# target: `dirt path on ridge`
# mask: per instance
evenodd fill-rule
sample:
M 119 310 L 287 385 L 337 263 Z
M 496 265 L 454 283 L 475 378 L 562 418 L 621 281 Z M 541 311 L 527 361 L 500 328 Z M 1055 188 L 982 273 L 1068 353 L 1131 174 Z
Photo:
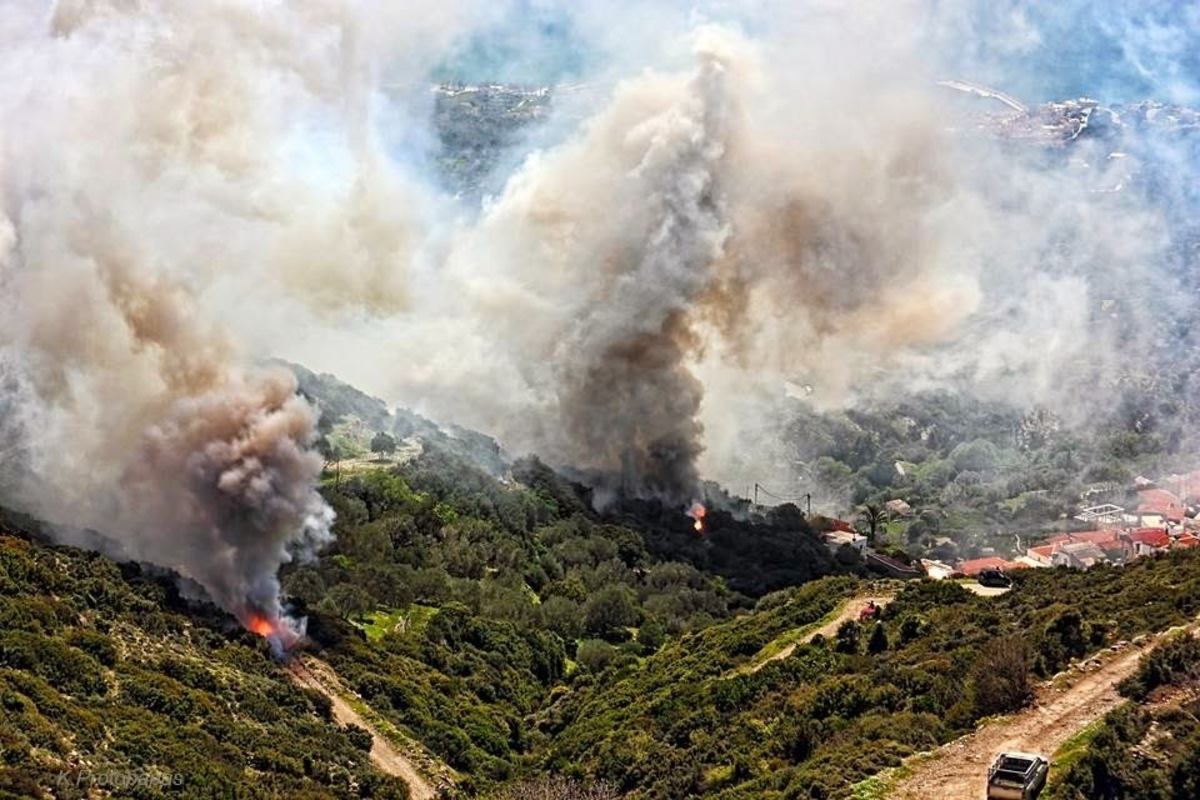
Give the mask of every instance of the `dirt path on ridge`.
M 771 662 L 788 658 L 799 645 L 809 643 L 818 635 L 828 638 L 835 636 L 839 627 L 848 620 L 858 620 L 860 613 L 866 604 L 872 601 L 881 608 L 891 602 L 894 595 L 886 593 L 876 593 L 856 596 L 848 600 L 830 621 L 809 632 L 777 653 L 754 665 L 750 672 L 754 674 Z
M 1012 716 L 987 724 L 975 732 L 940 747 L 930 760 L 916 763 L 911 773 L 888 794 L 889 800 L 966 800 L 985 797 L 987 770 L 997 754 L 1008 751 L 1034 752 L 1050 757 L 1072 736 L 1126 701 L 1117 693 L 1116 684 L 1136 670 L 1140 658 L 1165 634 L 1147 637 L 1138 645 L 1127 645 L 1123 649 L 1093 658 L 1074 668 L 1067 679 L 1040 685 L 1034 705 Z M 1192 623 L 1187 629 L 1194 633 L 1199 623 Z
M 373 741 L 369 755 L 372 761 L 381 771 L 404 780 L 408 785 L 412 800 L 437 800 L 437 791 L 421 774 L 410 760 L 371 724 L 342 699 L 338 679 L 323 665 L 313 667 L 300 661 L 303 656 L 296 656 L 285 666 L 293 680 L 300 685 L 319 691 L 330 699 L 334 716 L 337 722 L 343 726 L 352 724 L 365 729 L 371 733 Z

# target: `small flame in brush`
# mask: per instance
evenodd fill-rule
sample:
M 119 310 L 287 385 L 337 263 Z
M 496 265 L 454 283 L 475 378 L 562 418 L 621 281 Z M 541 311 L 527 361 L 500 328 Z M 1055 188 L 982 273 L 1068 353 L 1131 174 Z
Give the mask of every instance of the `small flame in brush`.
M 303 636 L 303 619 L 298 623 L 277 618 L 273 619 L 268 615 L 255 611 L 249 611 L 243 621 L 244 627 L 253 633 L 266 639 L 270 646 L 273 653 L 277 659 L 284 659 L 288 651 L 292 649 Z M 298 624 L 298 628 L 293 627 Z
M 252 613 L 246 623 L 247 629 L 256 634 L 265 638 L 269 638 L 276 634 L 278 629 L 276 625 L 269 619 L 263 615 Z
M 694 520 L 693 527 L 695 531 L 700 532 L 704 531 L 704 519 L 707 513 L 706 507 L 701 503 L 697 501 L 690 506 L 685 513 Z

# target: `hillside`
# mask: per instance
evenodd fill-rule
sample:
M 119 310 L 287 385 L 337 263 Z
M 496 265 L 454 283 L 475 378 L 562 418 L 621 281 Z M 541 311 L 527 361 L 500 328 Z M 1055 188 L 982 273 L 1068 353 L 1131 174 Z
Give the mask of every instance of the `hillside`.
M 328 700 L 320 693 L 299 688 L 286 681 L 265 643 L 210 606 L 183 599 L 173 576 L 129 564 L 118 565 L 97 554 L 38 543 L 33 526 L 0 519 L 0 733 L 0 797 L 92 798 L 98 788 L 120 797 L 408 798 L 406 784 L 373 769 L 367 755 L 371 740 L 362 731 L 335 725 Z
M 851 797 L 854 784 L 905 757 L 967 733 L 983 717 L 1020 708 L 1031 699 L 1034 681 L 1054 676 L 1072 660 L 1118 642 L 1189 620 L 1200 610 L 1200 558 L 1182 555 L 1146 561 L 1120 570 L 1031 572 L 1020 576 L 1013 592 L 998 598 L 980 598 L 949 582 L 911 584 L 887 606 L 878 627 L 851 622 L 833 637 L 797 647 L 792 656 L 753 672 L 729 672 L 749 661 L 783 629 L 820 620 L 851 587 L 839 582 L 814 584 L 763 601 L 759 613 L 685 637 L 639 665 L 609 672 L 594 684 L 561 696 L 539 719 L 548 740 L 548 764 L 600 775 L 644 799 L 695 796 L 730 798 Z
M 893 597 L 878 625 L 852 622 L 808 641 L 847 599 L 873 590 L 860 563 L 831 556 L 797 508 L 785 505 L 764 514 L 714 507 L 699 534 L 681 509 L 627 500 L 598 514 L 587 490 L 530 458 L 511 464 L 501 480 L 468 458 L 430 423 L 420 455 L 406 462 L 340 476 L 331 463 L 321 492 L 337 511 L 336 542 L 311 562 L 285 566 L 282 586 L 292 614 L 308 618 L 309 652 L 333 670 L 356 709 L 377 730 L 388 729 L 444 767 L 458 797 L 485 796 L 502 785 L 556 771 L 582 782 L 602 780 L 635 798 L 849 796 L 851 786 L 906 757 L 968 732 L 980 718 L 1024 705 L 1034 683 L 1101 648 L 1185 621 L 1200 611 L 1200 558 L 1185 552 L 1092 571 L 1036 570 L 1018 576 L 1015 590 L 998 598 L 975 597 L 950 581 L 874 588 Z M 187 599 L 173 575 L 39 542 L 33 522 L 7 522 L 0 597 L 5 623 L 0 656 L 13 720 L 4 731 L 5 784 L 16 797 L 43 788 L 63 769 L 121 768 L 207 777 L 184 792 L 224 791 L 256 775 L 264 796 L 403 796 L 405 785 L 371 767 L 369 734 L 335 725 L 329 699 L 294 685 L 265 644 L 210 606 Z M 998 683 L 990 678 L 997 662 L 1011 671 Z M 396 425 L 385 408 L 375 422 Z
M 657 650 L 667 638 L 746 612 L 763 591 L 802 582 L 837 567 L 801 517 L 784 513 L 746 523 L 714 511 L 708 536 L 698 536 L 680 510 L 638 504 L 602 517 L 591 510 L 586 491 L 532 460 L 518 463 L 508 484 L 437 446 L 433 436 L 425 454 L 403 466 L 330 479 L 322 491 L 338 512 L 337 541 L 313 563 L 289 565 L 281 576 L 292 614 L 307 618 L 308 649 L 330 664 L 375 730 L 390 729 L 443 764 L 463 797 L 529 772 L 529 758 L 541 747 L 532 717 L 555 692 Z M 404 782 L 377 773 L 366 755 L 374 743 L 365 731 L 334 724 L 337 701 L 295 685 L 266 643 L 208 604 L 191 599 L 196 590 L 173 573 L 47 544 L 36 522 L 6 523 L 0 600 L 4 622 L 0 657 L 11 716 L 4 733 L 4 784 L 17 797 L 49 790 L 61 770 L 77 770 L 82 793 L 110 770 L 185 777 L 184 796 L 227 794 L 244 781 L 257 780 L 262 796 L 403 796 Z M 157 783 L 136 796 L 159 796 Z
M 313 566 L 290 569 L 285 584 L 297 611 L 309 615 L 310 650 L 331 665 L 370 715 L 417 741 L 453 770 L 458 796 L 475 796 L 502 782 L 559 770 L 581 781 L 601 779 L 636 798 L 848 796 L 852 785 L 907 756 L 969 731 L 981 717 L 1021 706 L 1031 683 L 1102 647 L 1186 620 L 1200 610 L 1200 559 L 1186 553 L 1093 572 L 1035 571 L 1021 576 L 1013 593 L 982 599 L 951 583 L 919 583 L 901 589 L 877 626 L 849 623 L 777 660 L 769 656 L 800 638 L 867 586 L 854 577 L 830 578 L 749 601 L 684 563 L 656 562 L 638 547 L 636 532 L 582 519 L 538 525 L 523 540 L 489 518 L 491 510 L 437 525 L 438 534 L 391 551 L 376 531 L 412 538 L 424 513 L 448 515 L 453 508 L 416 495 L 399 500 L 403 478 L 377 473 L 358 480 L 392 486 L 391 493 L 365 492 L 363 506 L 385 510 L 342 531 L 344 543 Z M 185 777 L 181 796 L 223 794 L 253 778 L 261 796 L 362 797 L 406 796 L 404 784 L 375 771 L 366 755 L 370 736 L 334 725 L 329 700 L 294 685 L 263 643 L 210 607 L 180 598 L 173 577 L 30 539 L 30 525 L 5 524 L 0 602 L 5 622 L 0 650 L 6 707 L 3 784 L 12 797 L 46 790 L 62 769 L 97 774 L 109 768 Z M 539 591 L 516 576 L 520 571 L 548 571 Z M 326 489 L 337 503 L 351 502 L 343 487 Z M 159 797 L 157 787 L 144 787 L 129 796 Z M 399 554 L 424 552 L 420 567 Z M 640 566 L 622 576 L 624 557 Z M 540 559 L 524 564 L 524 546 Z

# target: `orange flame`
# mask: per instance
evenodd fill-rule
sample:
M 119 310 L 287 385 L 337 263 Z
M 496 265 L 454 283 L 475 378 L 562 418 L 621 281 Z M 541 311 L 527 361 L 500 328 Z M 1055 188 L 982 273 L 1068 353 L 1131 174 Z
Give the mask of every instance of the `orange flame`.
M 265 638 L 268 638 L 275 634 L 277 629 L 274 623 L 266 617 L 259 614 L 251 614 L 246 624 L 247 629 L 256 634 Z
M 696 502 L 691 505 L 686 514 L 694 519 L 693 527 L 695 531 L 700 532 L 704 531 L 704 519 L 707 513 L 706 507 L 701 502 Z

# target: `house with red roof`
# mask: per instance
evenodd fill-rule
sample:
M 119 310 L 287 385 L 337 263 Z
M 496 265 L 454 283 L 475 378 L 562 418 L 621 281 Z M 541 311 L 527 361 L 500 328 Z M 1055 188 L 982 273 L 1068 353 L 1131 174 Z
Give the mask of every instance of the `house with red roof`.
M 1185 532 L 1174 541 L 1171 549 L 1191 549 L 1196 547 L 1200 547 L 1200 538 L 1190 533 Z
M 1082 542 L 1087 542 L 1099 546 L 1103 549 L 1107 545 L 1119 540 L 1121 533 L 1120 529 L 1100 529 L 1065 533 L 1052 536 L 1043 541 L 1042 544 L 1060 544 Z
M 1104 529 L 1059 534 L 1049 537 L 1038 545 L 1027 548 L 1027 557 L 1043 566 L 1055 566 L 1060 564 L 1085 568 L 1101 561 L 1121 564 L 1132 554 L 1129 544 L 1124 540 L 1122 531 L 1115 529 Z
M 1151 555 L 1166 552 L 1171 548 L 1172 540 L 1166 531 L 1160 528 L 1144 528 L 1127 532 L 1122 535 L 1131 553 L 1135 557 Z
M 1052 557 L 1054 552 L 1058 549 L 1059 543 L 1052 543 L 1029 547 L 1026 552 L 1027 557 L 1035 561 L 1045 567 L 1049 567 L 1053 565 Z
M 1008 571 L 1028 568 L 1026 564 L 1019 562 L 1011 561 L 995 556 L 987 557 L 963 561 L 958 564 L 956 572 L 971 577 L 976 577 L 983 569 L 999 569 L 1003 571 Z
M 1146 518 L 1156 516 L 1161 518 L 1164 522 L 1179 523 L 1184 519 L 1185 507 L 1179 496 L 1167 490 L 1159 488 L 1146 488 L 1138 490 L 1138 502 L 1136 513 L 1146 523 Z

